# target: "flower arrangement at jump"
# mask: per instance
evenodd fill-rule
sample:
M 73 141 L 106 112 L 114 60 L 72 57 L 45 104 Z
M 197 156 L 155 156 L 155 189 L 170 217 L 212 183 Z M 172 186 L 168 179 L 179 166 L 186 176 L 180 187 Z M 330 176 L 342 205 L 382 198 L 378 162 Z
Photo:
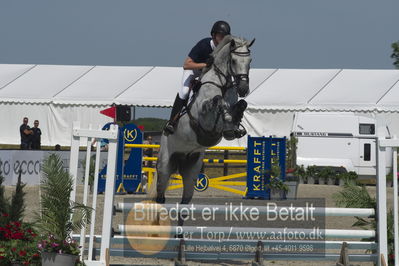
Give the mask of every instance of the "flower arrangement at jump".
M 24 196 L 25 194 L 23 190 L 25 186 L 21 181 L 21 173 L 20 171 L 15 191 L 12 196 L 11 200 L 6 199 L 4 193 L 5 195 L 4 187 L 2 186 L 3 178 L 0 173 L 0 265 L 40 265 L 40 253 L 37 247 L 38 235 L 31 224 L 23 222 L 22 220 L 24 209 Z
M 45 238 L 41 238 L 37 246 L 39 250 L 42 255 L 42 264 L 45 265 L 61 265 L 59 264 L 66 265 L 75 265 L 77 266 L 84 265 L 84 263 L 80 261 L 79 257 L 80 251 L 80 247 L 76 240 L 69 238 L 62 240 L 57 239 L 54 235 L 49 235 Z
M 70 196 L 73 189 L 73 180 L 68 171 L 64 169 L 62 161 L 58 155 L 53 154 L 44 160 L 42 167 L 41 192 L 41 209 L 40 213 L 36 213 L 36 225 L 43 237 L 39 244 L 39 248 L 42 253 L 42 265 L 84 265 L 79 259 L 80 248 L 76 241 L 72 239 L 71 235 L 72 231 L 77 231 L 90 222 L 90 218 L 91 208 L 85 206 L 70 200 Z
M 80 246 L 78 245 L 77 241 L 72 238 L 69 238 L 61 241 L 57 239 L 56 239 L 54 235 L 50 235 L 46 238 L 42 238 L 39 242 L 38 247 L 41 252 L 44 252 L 62 254 L 79 255 L 80 253 L 80 249 L 79 251 Z
M 40 265 L 40 254 L 37 247 L 38 235 L 34 230 L 31 225 L 17 221 L 12 221 L 12 222 L 5 224 L 5 226 L 0 228 L 0 265 L 20 264 L 21 265 Z M 7 213 L 0 214 L 4 217 L 8 217 Z
M 76 231 L 91 222 L 89 221 L 91 209 L 81 204 L 76 203 L 70 200 L 70 195 L 73 188 L 73 179 L 63 167 L 61 159 L 57 155 L 53 154 L 44 160 L 42 167 L 41 193 L 40 200 L 41 209 L 36 214 L 35 220 L 32 224 L 23 222 L 24 210 L 25 210 L 24 199 L 25 193 L 23 190 L 25 185 L 21 181 L 21 170 L 20 172 L 15 192 L 12 197 L 11 204 L 5 197 L 4 187 L 2 186 L 3 178 L 0 172 L 0 266 L 11 265 L 41 265 L 45 266 L 56 265 L 63 265 L 67 266 L 84 265 L 79 259 L 80 249 L 79 245 L 71 236 L 72 231 Z

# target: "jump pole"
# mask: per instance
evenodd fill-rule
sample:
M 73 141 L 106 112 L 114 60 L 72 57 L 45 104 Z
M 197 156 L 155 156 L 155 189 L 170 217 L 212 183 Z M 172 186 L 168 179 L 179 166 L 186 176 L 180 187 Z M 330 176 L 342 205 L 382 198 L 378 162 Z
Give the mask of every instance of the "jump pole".
M 160 145 L 158 144 L 125 144 L 125 147 L 130 148 L 160 148 Z M 221 146 L 216 146 L 206 149 L 209 150 L 240 150 L 245 151 L 246 149 L 246 147 L 231 147 L 225 146 L 227 147 Z
M 282 212 L 290 211 L 295 215 L 299 213 L 306 212 L 310 213 L 315 216 L 344 217 L 351 217 L 355 216 L 360 217 L 373 217 L 375 214 L 375 210 L 370 208 L 329 208 L 302 206 L 278 206 L 272 203 L 266 206 L 229 205 L 212 205 L 212 208 L 208 205 L 194 204 L 196 205 L 184 204 L 163 204 L 161 207 L 168 211 L 173 210 L 188 210 L 194 213 L 203 213 L 205 209 L 212 209 L 213 212 L 223 214 L 246 208 L 250 210 L 255 209 L 261 215 L 269 215 Z M 158 205 L 150 203 L 131 203 L 119 202 L 116 206 L 116 211 L 123 211 L 127 212 L 132 211 L 140 211 L 147 210 L 155 211 Z
M 288 238 L 295 235 L 304 234 L 306 237 L 315 234 L 315 229 L 293 228 L 278 228 L 234 227 L 197 226 L 170 226 L 148 225 L 118 225 L 118 231 L 123 234 L 136 235 L 161 234 L 189 234 L 192 236 L 204 237 L 210 234 L 218 234 L 224 237 L 236 236 L 241 234 L 245 237 L 247 233 L 256 234 L 260 234 L 264 237 L 274 236 L 277 233 L 281 232 L 284 236 Z M 356 230 L 334 229 L 320 229 L 319 232 L 322 239 L 329 238 L 360 238 L 358 239 L 367 238 L 371 238 L 376 236 L 376 232 L 373 230 Z

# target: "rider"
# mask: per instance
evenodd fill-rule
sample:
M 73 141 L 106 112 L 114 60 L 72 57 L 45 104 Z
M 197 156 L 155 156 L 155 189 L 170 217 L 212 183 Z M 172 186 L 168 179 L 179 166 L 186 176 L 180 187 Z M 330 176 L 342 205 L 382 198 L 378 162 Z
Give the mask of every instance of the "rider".
M 223 39 L 225 35 L 230 35 L 230 27 L 228 23 L 224 21 L 216 21 L 211 30 L 211 38 L 205 38 L 201 40 L 193 47 L 185 60 L 183 67 L 184 71 L 183 73 L 182 86 L 175 99 L 169 120 L 164 129 L 165 134 L 173 134 L 180 113 L 189 96 L 191 82 L 197 77 L 199 77 L 203 68 L 212 64 L 210 57 L 210 55 L 214 49 Z

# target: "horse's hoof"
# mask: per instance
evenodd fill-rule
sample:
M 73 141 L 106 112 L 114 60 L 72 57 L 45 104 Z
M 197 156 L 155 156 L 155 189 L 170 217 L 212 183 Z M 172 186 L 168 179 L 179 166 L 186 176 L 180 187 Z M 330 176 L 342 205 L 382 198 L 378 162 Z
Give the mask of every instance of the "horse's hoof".
M 234 130 L 227 130 L 229 131 L 224 131 L 223 133 L 223 137 L 227 140 L 231 140 L 235 139 L 235 134 Z
M 164 198 L 166 197 L 157 197 L 155 201 L 156 201 L 156 203 L 160 204 L 164 204 L 166 199 Z
M 247 102 L 245 100 L 241 99 L 242 100 L 239 100 L 236 104 L 238 112 L 244 112 L 247 107 Z

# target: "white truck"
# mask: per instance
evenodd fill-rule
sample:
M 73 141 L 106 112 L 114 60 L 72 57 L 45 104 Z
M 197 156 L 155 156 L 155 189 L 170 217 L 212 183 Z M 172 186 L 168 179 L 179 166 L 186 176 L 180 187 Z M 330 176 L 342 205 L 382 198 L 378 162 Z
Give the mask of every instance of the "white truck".
M 320 166 L 343 167 L 348 171 L 354 171 L 358 174 L 359 178 L 374 178 L 376 175 L 376 151 L 377 129 L 377 122 L 375 118 L 371 116 L 361 115 L 352 113 L 330 112 L 307 112 L 303 113 L 295 113 L 292 130 L 292 134 L 298 139 L 297 148 L 297 165 L 302 165 L 305 167 L 313 165 Z M 392 163 L 392 158 L 386 158 L 388 166 L 387 172 L 391 171 Z M 384 127 L 385 135 L 389 137 L 389 129 Z

